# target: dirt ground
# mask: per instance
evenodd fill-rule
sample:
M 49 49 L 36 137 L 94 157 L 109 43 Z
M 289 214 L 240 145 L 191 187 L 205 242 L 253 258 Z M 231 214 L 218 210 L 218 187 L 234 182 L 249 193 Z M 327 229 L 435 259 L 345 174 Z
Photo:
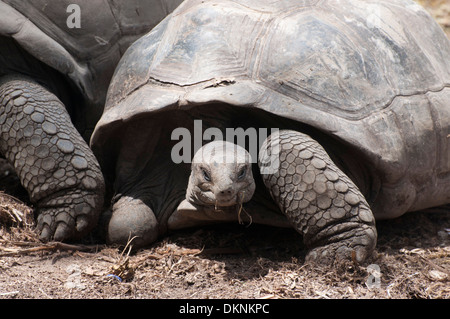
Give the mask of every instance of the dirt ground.
M 450 206 L 432 213 L 411 213 L 395 220 L 378 222 L 378 243 L 375 255 L 364 264 L 342 263 L 326 267 L 304 264 L 305 253 L 301 238 L 295 231 L 254 225 L 247 227 L 235 224 L 193 229 L 171 234 L 148 248 L 129 254 L 124 248 L 93 244 L 88 241 L 82 244 L 40 243 L 33 231 L 32 210 L 14 200 L 8 195 L 0 194 L 0 299 L 118 298 L 122 299 L 135 298 L 163 299 L 193 298 L 197 299 L 216 298 L 248 298 L 252 299 L 305 298 L 338 299 L 345 298 L 437 298 L 450 299 Z M 436 18 L 450 36 L 450 6 L 447 0 L 439 1 L 420 1 Z M 15 194 L 22 196 L 20 189 L 14 189 Z
M 304 260 L 305 254 L 301 236 L 293 230 L 254 225 L 247 227 L 237 224 L 222 225 L 186 230 L 171 234 L 149 247 L 131 253 L 122 247 L 93 244 L 93 239 L 88 237 L 84 243 L 65 244 L 59 243 L 41 243 L 33 231 L 33 209 L 9 195 L 0 192 L 0 299 L 85 298 L 93 299 L 100 298 L 192 299 L 227 298 L 263 299 L 310 298 L 340 299 L 345 298 L 437 298 L 450 299 L 450 206 L 430 212 L 411 213 L 394 220 L 377 222 L 379 239 L 376 251 L 372 258 L 363 264 L 341 263 L 326 267 L 306 264 Z M 22 197 L 19 190 L 17 197 Z
M 252 225 L 248 228 L 237 225 L 224 225 L 183 231 L 170 235 L 152 246 L 129 255 L 123 248 L 98 245 L 41 244 L 29 227 L 3 227 L 0 231 L 0 298 L 202 298 L 260 298 L 264 299 L 295 298 L 450 298 L 450 210 L 431 213 L 412 213 L 395 220 L 378 223 L 379 240 L 376 252 L 371 260 L 361 266 L 351 262 L 325 267 L 313 266 L 304 263 L 304 251 L 300 235 L 291 230 Z

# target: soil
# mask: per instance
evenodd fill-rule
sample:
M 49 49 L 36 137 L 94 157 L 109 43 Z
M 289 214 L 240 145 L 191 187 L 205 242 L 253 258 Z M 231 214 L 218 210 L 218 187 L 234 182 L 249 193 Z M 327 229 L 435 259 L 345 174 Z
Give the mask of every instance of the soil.
M 372 258 L 362 265 L 351 262 L 339 263 L 329 266 L 311 265 L 304 262 L 305 252 L 301 236 L 292 230 L 252 225 L 248 227 L 234 224 L 192 229 L 170 234 L 153 245 L 130 253 L 122 247 L 99 245 L 94 245 L 89 238 L 82 244 L 41 243 L 33 231 L 33 210 L 6 194 L 0 194 L 0 299 L 49 298 L 53 299 L 62 298 L 155 298 L 159 299 L 172 298 L 248 298 L 252 299 L 305 298 L 406 298 L 450 298 L 450 207 L 438 209 L 433 212 L 410 213 L 395 220 L 377 222 L 378 242 L 376 251 Z M 450 35 L 450 13 L 448 1 L 420 1 L 437 19 Z M 3 173 L 3 180 L 12 187 L 15 196 L 27 200 L 24 191 L 14 186 L 17 181 L 13 174 Z
M 254 225 L 247 226 L 231 224 L 192 229 L 170 234 L 150 247 L 131 252 L 125 247 L 93 244 L 93 239 L 87 238 L 84 243 L 41 243 L 34 232 L 33 210 L 10 195 L 0 194 L 0 299 L 37 298 L 122 298 L 171 299 L 244 298 L 248 299 L 309 298 L 450 298 L 450 206 L 427 212 L 410 213 L 398 219 L 378 222 L 378 245 L 373 257 L 362 265 L 353 262 L 337 263 L 330 266 L 312 265 L 305 263 L 305 249 L 300 235 L 293 230 Z

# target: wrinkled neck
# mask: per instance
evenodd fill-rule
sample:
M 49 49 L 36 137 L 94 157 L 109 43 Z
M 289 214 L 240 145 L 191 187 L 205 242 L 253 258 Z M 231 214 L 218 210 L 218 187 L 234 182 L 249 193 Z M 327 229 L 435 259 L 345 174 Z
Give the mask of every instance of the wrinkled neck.
M 186 200 L 190 203 L 196 205 L 204 205 L 200 199 L 198 197 L 198 192 L 195 192 L 195 179 L 194 174 L 195 173 L 191 172 L 188 182 L 188 184 L 186 192 Z

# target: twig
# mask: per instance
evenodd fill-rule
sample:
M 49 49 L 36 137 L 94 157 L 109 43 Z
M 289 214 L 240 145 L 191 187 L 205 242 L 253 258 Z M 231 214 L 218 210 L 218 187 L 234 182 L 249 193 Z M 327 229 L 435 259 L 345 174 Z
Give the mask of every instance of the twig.
M 269 294 L 271 295 L 266 295 L 262 297 L 259 298 L 261 299 L 265 299 L 263 300 L 268 299 L 275 299 L 276 297 L 276 295 L 274 294 Z
M 12 224 L 28 226 L 31 226 L 30 216 L 32 212 L 32 209 L 21 201 L 13 196 L 7 194 L 3 192 L 0 192 L 0 222 L 7 225 Z
M 0 239 L 0 244 L 14 246 L 32 247 L 41 246 L 42 244 L 41 242 L 23 241 L 14 241 L 10 240 Z M 1 246 L 0 249 L 2 249 Z
M 438 265 L 422 256 L 419 256 L 421 259 L 434 268 L 438 270 L 447 274 L 448 275 L 450 275 L 450 271 L 445 268 Z
M 135 236 L 130 239 L 131 235 L 128 239 L 127 243 L 120 255 L 117 262 L 112 266 L 110 268 L 110 272 L 107 276 L 113 277 L 117 279 L 121 282 L 124 280 L 126 281 L 134 276 L 136 265 L 130 265 L 129 255 L 132 249 L 131 242 L 139 236 Z M 128 252 L 124 258 L 124 254 L 128 247 Z
M 241 218 L 241 211 L 244 211 L 247 216 L 248 216 L 250 220 L 248 225 L 245 227 L 249 227 L 252 223 L 252 217 L 243 207 L 243 200 L 245 193 L 245 191 L 241 192 L 243 193 L 242 197 L 239 198 L 239 202 L 240 206 L 238 212 L 238 221 L 240 225 L 243 225 L 244 223 Z M 241 195 L 241 194 L 242 193 L 238 194 Z
M 86 251 L 97 250 L 99 246 L 95 245 L 96 246 L 76 245 L 68 244 L 60 242 L 52 242 L 40 246 L 29 248 L 20 249 L 6 248 L 0 248 L 1 249 L 7 252 L 0 253 L 0 257 L 18 255 L 24 255 L 30 253 L 41 251 L 69 250 L 82 251 Z
M 0 293 L 0 296 L 2 296 L 15 295 L 21 293 L 18 291 L 14 291 L 10 292 Z
M 239 248 L 231 247 L 217 247 L 219 248 L 214 248 L 204 249 L 198 254 L 207 255 L 228 255 L 243 254 L 245 251 Z

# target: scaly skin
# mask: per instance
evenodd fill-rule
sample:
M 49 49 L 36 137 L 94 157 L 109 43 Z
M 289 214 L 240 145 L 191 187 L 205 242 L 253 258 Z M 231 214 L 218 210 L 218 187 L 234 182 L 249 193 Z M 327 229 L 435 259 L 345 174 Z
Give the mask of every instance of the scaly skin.
M 63 240 L 82 237 L 95 226 L 103 204 L 104 182 L 98 162 L 85 142 L 74 127 L 64 106 L 57 97 L 42 86 L 24 77 L 18 76 L 0 78 L 0 151 L 15 168 L 23 186 L 27 189 L 31 200 L 37 207 L 38 217 L 36 226 L 42 240 Z
M 285 131 L 273 134 L 267 138 L 261 149 L 259 163 L 267 163 L 268 158 L 275 149 L 270 149 L 271 141 L 279 141 L 279 168 L 269 174 L 262 174 L 263 179 L 273 198 L 290 221 L 295 229 L 304 236 L 305 245 L 311 249 L 307 256 L 307 260 L 325 263 L 330 263 L 337 259 L 356 259 L 359 263 L 370 256 L 376 245 L 377 235 L 374 217 L 364 197 L 354 183 L 335 165 L 326 152 L 317 142 L 307 135 L 294 131 Z

